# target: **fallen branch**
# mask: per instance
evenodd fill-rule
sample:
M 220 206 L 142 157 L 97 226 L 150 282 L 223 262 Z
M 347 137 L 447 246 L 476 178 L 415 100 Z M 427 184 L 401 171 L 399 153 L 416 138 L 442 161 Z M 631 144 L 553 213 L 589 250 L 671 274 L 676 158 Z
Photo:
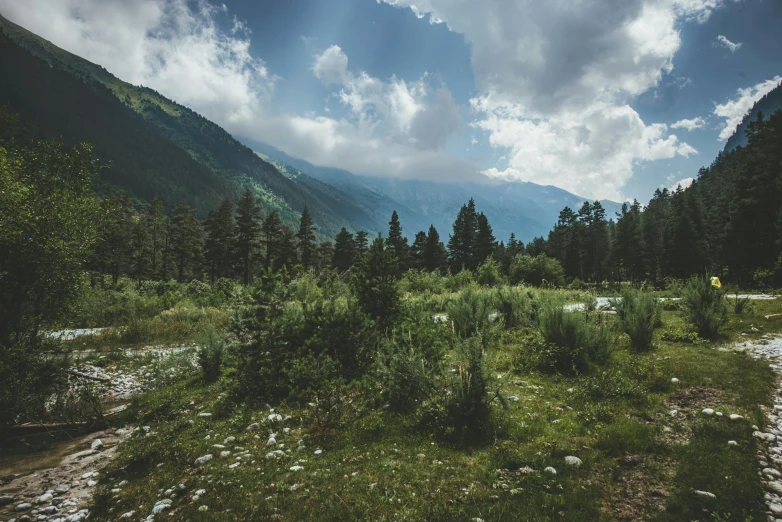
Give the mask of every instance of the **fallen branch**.
M 100 382 L 110 382 L 110 379 L 105 377 L 98 377 L 87 374 L 74 370 L 66 370 L 66 373 L 79 377 Z

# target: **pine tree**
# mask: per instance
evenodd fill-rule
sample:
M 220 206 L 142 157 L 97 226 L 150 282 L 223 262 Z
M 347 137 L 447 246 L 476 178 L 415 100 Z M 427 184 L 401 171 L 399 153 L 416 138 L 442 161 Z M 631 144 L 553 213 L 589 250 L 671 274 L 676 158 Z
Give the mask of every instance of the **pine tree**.
M 281 267 L 279 261 L 283 234 L 282 223 L 278 212 L 275 210 L 268 214 L 262 225 L 263 244 L 265 248 L 265 268 L 275 270 Z
M 491 256 L 494 251 L 496 244 L 491 225 L 489 223 L 488 219 L 482 211 L 477 218 L 477 230 L 475 246 L 475 257 L 474 262 L 476 266 L 482 264 L 487 258 Z
M 252 280 L 253 266 L 258 255 L 261 227 L 260 218 L 260 210 L 251 191 L 247 190 L 238 201 L 236 209 L 236 238 L 235 242 L 236 264 L 243 284 L 248 285 Z
M 131 235 L 133 228 L 133 216 L 131 202 L 127 196 L 120 197 L 115 194 L 109 194 L 100 201 L 100 212 L 98 222 L 99 232 L 98 241 L 95 248 L 92 265 L 101 273 L 110 275 L 112 282 L 116 284 L 121 274 L 126 270 L 131 253 Z
M 290 268 L 294 267 L 298 262 L 298 252 L 296 242 L 296 237 L 293 231 L 288 226 L 283 226 L 280 247 L 278 253 L 280 266 L 284 266 Z
M 355 241 L 356 251 L 358 255 L 362 254 L 367 251 L 368 245 L 368 233 L 363 230 L 359 230 L 355 235 Z
M 426 243 L 422 254 L 423 260 L 423 268 L 429 271 L 435 271 L 446 272 L 448 261 L 447 252 L 444 245 L 440 240 L 439 234 L 434 226 L 431 224 L 426 239 Z
M 333 259 L 334 253 L 334 244 L 330 241 L 322 241 L 317 247 L 315 251 L 315 264 L 314 266 L 318 272 L 329 268 Z
M 355 261 L 356 251 L 355 243 L 353 235 L 343 227 L 337 235 L 335 240 L 331 266 L 340 272 L 346 271 L 352 267 Z
M 129 275 L 135 279 L 138 285 L 143 280 L 148 278 L 152 274 L 151 265 L 151 244 L 149 232 L 140 216 L 134 216 L 134 220 L 130 237 L 130 252 Z
M 229 199 L 225 199 L 217 209 L 209 213 L 204 223 L 205 239 L 204 256 L 210 280 L 213 284 L 219 278 L 230 276 L 231 268 L 231 262 L 235 247 L 236 225 L 234 219 L 234 205 Z
M 171 223 L 169 249 L 176 273 L 177 281 L 183 282 L 199 278 L 202 258 L 203 244 L 203 229 L 195 214 L 195 210 L 183 201 L 174 209 Z
M 149 239 L 149 271 L 152 278 L 160 280 L 167 279 L 167 274 L 163 274 L 163 259 L 166 248 L 169 219 L 165 213 L 160 198 L 156 197 L 151 202 L 148 210 L 142 217 L 142 226 L 146 229 Z
M 419 270 L 424 268 L 424 252 L 426 247 L 427 235 L 425 232 L 421 231 L 416 234 L 414 242 L 410 250 L 410 267 Z
M 317 247 L 315 233 L 315 227 L 312 220 L 307 206 L 305 206 L 301 214 L 300 227 L 297 235 L 299 252 L 301 263 L 305 269 L 313 268 L 316 264 Z
M 476 245 L 476 239 L 478 224 L 474 201 L 471 197 L 467 205 L 463 205 L 459 211 L 453 226 L 453 231 L 448 243 L 448 252 L 452 270 L 455 272 L 465 269 L 473 270 L 477 267 L 475 251 Z
M 388 239 L 386 241 L 386 246 L 390 253 L 396 257 L 398 269 L 400 274 L 408 268 L 410 255 L 408 242 L 407 238 L 402 235 L 402 228 L 397 213 L 394 209 L 389 225 Z
M 393 325 L 399 311 L 399 297 L 396 276 L 398 270 L 396 257 L 386 248 L 384 239 L 378 233 L 378 237 L 374 239 L 368 251 L 363 257 L 353 276 L 352 284 L 360 305 L 367 314 L 378 323 L 381 328 L 387 328 Z

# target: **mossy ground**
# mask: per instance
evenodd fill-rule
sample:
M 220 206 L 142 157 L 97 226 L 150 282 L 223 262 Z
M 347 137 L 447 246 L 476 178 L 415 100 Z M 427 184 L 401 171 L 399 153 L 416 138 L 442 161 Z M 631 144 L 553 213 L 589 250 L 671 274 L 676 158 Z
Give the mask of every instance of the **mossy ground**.
M 176 520 L 466 520 L 765 520 L 752 425 L 766 425 L 761 405 L 769 403 L 775 377 L 766 364 L 724 347 L 743 339 L 757 338 L 764 333 L 782 331 L 782 318 L 764 319 L 765 315 L 782 312 L 782 303 L 757 301 L 741 315 L 732 315 L 722 335 L 714 342 L 696 344 L 661 341 L 666 330 L 687 328 L 675 306 L 665 311 L 653 352 L 633 354 L 622 337 L 610 364 L 585 376 L 569 378 L 539 373 L 524 364 L 524 331 L 506 331 L 492 358 L 492 374 L 504 397 L 517 397 L 505 407 L 494 403 L 494 433 L 482 444 L 465 447 L 444 441 L 406 417 L 381 408 L 366 410 L 357 419 L 325 431 L 312 424 L 312 407 L 281 404 L 274 411 L 292 418 L 282 423 L 262 422 L 270 413 L 268 408 L 249 409 L 228 401 L 229 378 L 208 385 L 196 377 L 139 397 L 119 422 L 149 427 L 149 435 L 142 430 L 128 440 L 110 469 L 105 470 L 95 501 L 92 520 L 116 520 L 120 514 L 134 510 L 139 521 L 148 515 L 164 490 L 183 483 L 188 492 L 175 498 L 166 518 Z M 575 455 L 584 462 L 578 469 L 564 464 L 564 456 Z M 194 464 L 195 458 L 211 453 L 216 457 L 202 466 Z M 693 490 L 711 491 L 717 500 L 703 500 Z M 276 432 L 279 446 L 267 447 L 269 432 Z M 721 417 L 701 414 L 706 406 L 725 414 Z M 207 490 L 196 502 L 191 497 L 198 488 Z M 260 431 L 245 430 L 253 422 L 260 422 Z M 282 450 L 282 456 L 266 457 L 273 448 Z M 123 480 L 129 481 L 118 493 L 110 493 Z M 742 414 L 743 420 L 729 421 L 730 413 Z M 547 465 L 556 468 L 556 475 L 542 472 Z M 217 456 L 225 449 L 233 452 L 227 458 Z M 198 412 L 213 412 L 213 417 L 198 417 Z

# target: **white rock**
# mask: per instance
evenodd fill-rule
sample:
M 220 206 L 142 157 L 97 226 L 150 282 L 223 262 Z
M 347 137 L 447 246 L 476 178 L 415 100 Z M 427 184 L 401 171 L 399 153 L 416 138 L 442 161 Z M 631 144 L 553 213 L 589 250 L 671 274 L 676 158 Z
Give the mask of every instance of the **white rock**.
M 233 442 L 237 439 L 233 436 L 228 436 L 230 437 L 225 438 L 223 442 L 225 444 L 232 442 Z
M 123 513 L 120 517 L 120 519 L 124 519 L 133 518 L 136 512 L 134 511 L 130 511 Z
M 240 462 L 236 462 L 228 466 L 229 468 L 230 469 L 234 469 L 240 465 L 241 464 Z
M 194 463 L 198 465 L 203 464 L 213 459 L 213 455 L 212 454 L 208 454 L 203 456 L 196 459 Z
M 769 504 L 769 508 L 774 515 L 782 515 L 782 504 L 775 502 L 773 502 Z
M 674 378 L 671 379 L 671 383 L 675 383 L 674 384 L 679 382 L 679 379 L 674 377 Z
M 258 429 L 259 428 L 259 424 L 257 423 L 253 423 L 246 427 L 247 432 L 248 431 L 253 431 Z
M 714 412 L 715 411 L 711 408 L 704 408 L 701 412 L 707 415 L 712 415 Z
M 227 457 L 231 455 L 231 451 L 229 451 L 225 450 L 227 451 L 223 451 L 220 453 L 220 457 Z
M 733 440 L 729 440 L 728 443 L 729 446 L 738 446 L 738 445 L 737 441 Z
M 200 506 L 199 506 L 198 510 L 202 512 L 208 511 L 208 506 L 206 505 L 202 505 Z
M 743 418 L 743 416 L 736 414 L 730 414 L 729 417 L 730 420 L 742 420 Z
M 547 467 L 545 468 L 544 468 L 543 472 L 546 473 L 554 475 L 558 474 L 557 473 L 556 469 L 552 467 Z
M 319 455 L 322 454 L 323 450 L 319 449 L 315 450 L 314 453 L 315 455 Z
M 696 490 L 693 492 L 698 496 L 705 499 L 715 500 L 717 496 L 712 493 L 704 491 Z
M 778 494 L 782 494 L 782 483 L 781 483 L 777 481 L 769 481 L 767 485 L 768 489 Z
M 773 468 L 767 467 L 762 470 L 763 475 L 764 474 L 773 477 L 777 478 L 782 477 L 782 473 Z
M 576 467 L 580 467 L 582 465 L 582 461 L 578 457 L 572 456 L 566 456 L 565 459 L 566 464 L 570 466 Z
M 670 417 L 671 415 L 672 417 L 677 415 L 678 413 L 678 411 L 676 410 L 671 410 L 669 413 Z
M 104 448 L 104 444 L 101 439 L 96 439 L 92 442 L 91 447 L 91 449 L 96 451 Z
M 28 510 L 32 508 L 32 504 L 28 503 L 21 503 L 17 505 L 16 504 L 15 510 L 18 511 L 24 511 Z
M 51 493 L 45 493 L 37 498 L 36 503 L 39 504 L 50 503 L 54 497 Z
M 95 480 L 88 480 L 87 485 L 89 487 L 93 487 L 99 483 Z
M 197 416 L 203 418 L 208 418 L 212 416 L 212 413 L 205 412 L 197 414 L 199 415 Z
M 281 422 L 284 418 L 279 414 L 274 413 L 267 416 L 267 420 L 270 422 Z
M 299 471 L 303 469 L 304 469 L 303 466 L 296 465 L 291 467 L 290 466 L 290 471 Z
M 517 402 L 519 401 L 519 397 L 514 395 L 509 397 L 508 396 L 508 400 L 512 402 Z
M 273 446 L 277 444 L 276 440 L 274 436 L 271 436 L 267 441 L 266 446 Z

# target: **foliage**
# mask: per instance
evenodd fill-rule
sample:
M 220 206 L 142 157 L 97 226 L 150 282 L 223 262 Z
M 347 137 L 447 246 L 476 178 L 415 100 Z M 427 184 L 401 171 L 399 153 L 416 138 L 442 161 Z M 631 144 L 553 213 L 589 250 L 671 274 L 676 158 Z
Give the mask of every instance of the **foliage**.
M 504 286 L 497 290 L 495 296 L 495 300 L 498 311 L 503 321 L 503 325 L 505 329 L 509 329 L 521 327 L 530 327 L 537 321 L 537 303 L 534 302 L 531 292 L 523 288 Z
M 497 315 L 494 309 L 494 291 L 477 290 L 469 287 L 462 291 L 458 299 L 451 303 L 447 309 L 447 315 L 453 323 L 455 332 L 464 339 L 480 334 L 488 338 L 493 338 L 496 325 Z
M 728 319 L 725 291 L 712 285 L 709 277 L 695 276 L 688 280 L 682 291 L 682 303 L 688 321 L 695 326 L 700 337 L 708 339 L 714 338 Z
M 536 363 L 544 371 L 555 371 L 568 375 L 586 373 L 592 365 L 607 362 L 611 353 L 611 343 L 610 334 L 607 327 L 598 323 L 594 318 L 590 320 L 582 313 L 565 311 L 560 303 L 555 300 L 541 308 L 538 328 L 543 342 L 537 346 Z
M 628 289 L 622 292 L 621 299 L 611 299 L 611 305 L 615 308 L 621 329 L 630 337 L 632 347 L 637 351 L 646 351 L 651 349 L 654 330 L 661 325 L 661 307 L 657 298 L 652 293 Z
M 500 270 L 499 264 L 491 257 L 489 257 L 480 265 L 478 267 L 476 271 L 476 281 L 483 286 L 493 287 L 501 284 L 503 279 Z
M 205 380 L 209 382 L 216 380 L 220 375 L 226 350 L 226 345 L 224 337 L 214 328 L 210 328 L 202 334 L 199 344 L 197 355 L 199 365 L 203 373 Z
M 523 283 L 534 286 L 541 286 L 544 282 L 549 284 L 556 285 L 560 284 L 563 279 L 563 271 L 559 262 L 545 255 L 532 256 L 527 254 L 518 254 L 510 266 L 509 280 L 512 285 L 517 285 Z
M 379 236 L 373 240 L 369 249 L 362 257 L 352 279 L 352 285 L 359 303 L 366 314 L 374 320 L 383 328 L 389 327 L 394 321 L 399 310 L 399 299 L 396 275 L 398 266 L 396 257 L 386 246 L 383 238 Z

